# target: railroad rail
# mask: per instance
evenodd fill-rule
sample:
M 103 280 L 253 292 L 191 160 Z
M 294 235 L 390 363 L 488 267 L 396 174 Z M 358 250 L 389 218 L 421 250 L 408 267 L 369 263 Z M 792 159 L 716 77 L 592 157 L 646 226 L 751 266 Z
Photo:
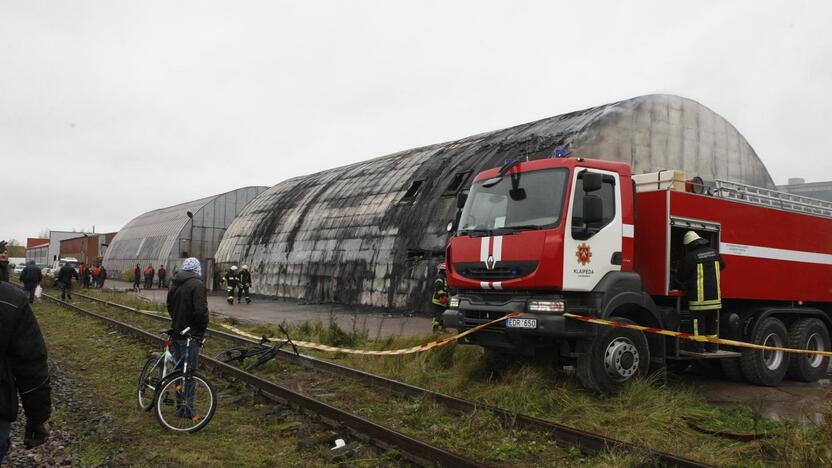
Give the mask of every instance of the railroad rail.
M 300 357 L 291 352 L 280 350 L 278 355 L 281 359 L 299 364 L 301 359 L 310 363 L 316 368 L 333 374 L 358 380 L 374 387 L 411 397 L 427 397 L 458 413 L 470 413 L 480 410 L 486 410 L 501 418 L 504 422 L 528 429 L 550 432 L 556 440 L 577 447 L 586 454 L 595 454 L 609 450 L 621 450 L 641 454 L 654 459 L 664 465 L 682 467 L 705 467 L 709 465 L 652 449 L 635 445 L 601 435 L 588 432 L 532 416 L 515 413 L 487 404 L 466 400 L 419 387 L 395 380 L 306 355 Z M 168 318 L 142 310 L 78 293 L 74 293 L 77 297 L 138 314 L 168 323 Z M 257 341 L 219 330 L 209 328 L 207 332 L 210 336 L 245 345 L 257 344 Z M 243 372 L 236 368 L 212 359 L 215 362 L 238 372 Z

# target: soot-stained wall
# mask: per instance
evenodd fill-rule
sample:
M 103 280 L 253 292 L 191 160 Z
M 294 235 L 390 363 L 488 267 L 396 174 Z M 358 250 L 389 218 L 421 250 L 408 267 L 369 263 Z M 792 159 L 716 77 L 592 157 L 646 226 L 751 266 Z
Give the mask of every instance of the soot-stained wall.
M 255 198 L 230 225 L 216 253 L 218 268 L 247 264 L 253 272 L 253 292 L 322 302 L 334 302 L 392 308 L 425 310 L 429 305 L 431 276 L 443 258 L 446 241 L 445 225 L 454 216 L 456 192 L 471 185 L 473 174 L 511 159 L 537 159 L 551 156 L 555 148 L 570 145 L 570 155 L 630 162 L 635 173 L 674 168 L 709 179 L 724 178 L 760 186 L 773 187 L 771 177 L 745 138 L 726 120 L 697 102 L 676 96 L 650 95 L 579 111 L 455 141 L 418 148 L 281 182 Z

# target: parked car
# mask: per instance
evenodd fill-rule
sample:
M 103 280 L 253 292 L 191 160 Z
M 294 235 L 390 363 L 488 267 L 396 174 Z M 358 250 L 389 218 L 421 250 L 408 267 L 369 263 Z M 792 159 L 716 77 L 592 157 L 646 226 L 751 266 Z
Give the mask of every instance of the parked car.
M 25 266 L 23 263 L 19 263 L 14 266 L 14 273 L 18 275 L 22 272 Z

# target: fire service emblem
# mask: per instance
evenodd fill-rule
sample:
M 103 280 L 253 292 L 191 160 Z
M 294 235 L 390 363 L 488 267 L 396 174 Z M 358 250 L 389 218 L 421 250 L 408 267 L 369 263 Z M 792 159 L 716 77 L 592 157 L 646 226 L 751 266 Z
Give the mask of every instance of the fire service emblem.
M 576 253 L 577 261 L 582 265 L 580 266 L 585 266 L 591 262 L 592 253 L 591 252 L 590 246 L 585 243 L 583 243 L 578 246 Z

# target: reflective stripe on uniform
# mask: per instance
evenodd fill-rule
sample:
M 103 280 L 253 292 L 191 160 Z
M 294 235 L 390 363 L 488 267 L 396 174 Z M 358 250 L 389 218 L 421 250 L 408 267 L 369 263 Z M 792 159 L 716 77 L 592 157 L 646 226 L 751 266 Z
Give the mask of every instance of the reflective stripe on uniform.
M 697 266 L 697 302 L 703 302 L 704 298 L 704 273 L 703 266 L 700 262 Z

